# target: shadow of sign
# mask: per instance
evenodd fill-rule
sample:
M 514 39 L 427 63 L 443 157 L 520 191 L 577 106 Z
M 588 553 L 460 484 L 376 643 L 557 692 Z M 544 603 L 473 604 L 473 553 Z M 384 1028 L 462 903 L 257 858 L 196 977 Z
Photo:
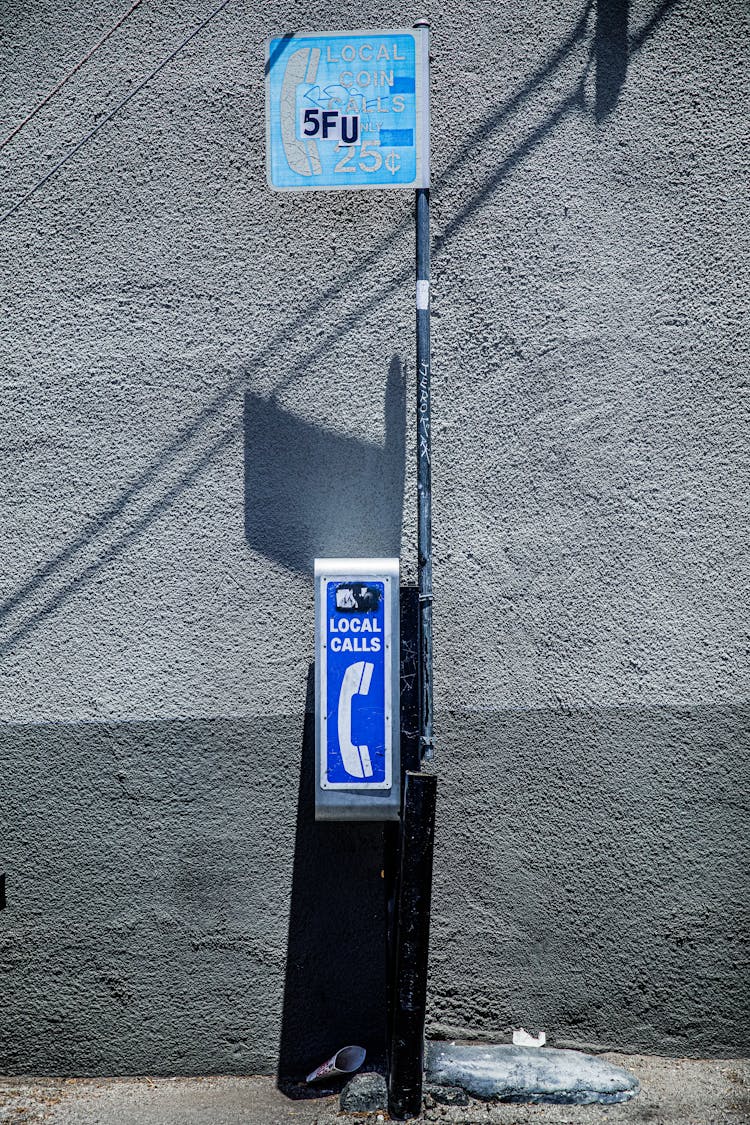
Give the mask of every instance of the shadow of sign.
M 629 53 L 628 32 L 629 0 L 598 0 L 596 12 L 596 25 L 594 39 L 594 50 L 596 62 L 595 115 L 597 121 L 601 121 L 614 110 L 626 79 Z
M 400 552 L 404 481 L 405 439 L 405 390 L 401 362 L 396 356 L 390 364 L 385 396 L 385 439 L 382 446 L 322 428 L 284 410 L 281 406 L 250 391 L 244 397 L 245 529 L 250 547 L 300 572 L 312 572 L 314 557 L 398 556 Z M 371 410 L 369 401 L 363 398 L 360 409 Z

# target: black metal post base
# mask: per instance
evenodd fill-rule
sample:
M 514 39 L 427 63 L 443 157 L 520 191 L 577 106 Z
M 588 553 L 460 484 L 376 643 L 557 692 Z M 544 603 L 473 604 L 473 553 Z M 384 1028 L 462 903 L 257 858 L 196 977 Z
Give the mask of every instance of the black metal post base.
M 396 899 L 389 1055 L 389 1114 L 395 1118 L 417 1117 L 421 1112 L 430 912 L 437 776 L 407 770 L 405 778 L 399 852 L 399 867 Z

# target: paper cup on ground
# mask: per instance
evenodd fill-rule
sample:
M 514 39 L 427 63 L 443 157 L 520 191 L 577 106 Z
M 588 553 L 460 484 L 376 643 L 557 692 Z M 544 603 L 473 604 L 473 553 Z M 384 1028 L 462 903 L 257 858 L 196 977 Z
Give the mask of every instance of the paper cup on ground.
M 360 1068 L 366 1057 L 366 1050 L 360 1046 L 351 1045 L 340 1049 L 334 1055 L 311 1072 L 306 1079 L 307 1084 L 340 1075 L 350 1075 Z

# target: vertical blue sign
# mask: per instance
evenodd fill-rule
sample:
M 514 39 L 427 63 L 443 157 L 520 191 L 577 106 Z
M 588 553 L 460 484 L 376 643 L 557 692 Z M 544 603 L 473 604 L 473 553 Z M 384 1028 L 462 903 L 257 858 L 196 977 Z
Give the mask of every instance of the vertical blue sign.
M 326 663 L 324 693 L 325 719 L 320 783 L 322 788 L 388 789 L 392 784 L 391 723 L 391 687 L 388 664 L 390 660 L 390 623 L 386 608 L 386 594 L 384 581 L 355 579 L 351 580 L 330 579 L 326 582 L 324 603 L 326 616 L 325 629 Z
M 428 65 L 426 39 L 418 30 L 362 31 L 299 35 L 269 40 L 266 48 L 266 113 L 267 169 L 269 185 L 276 190 L 306 190 L 429 187 L 428 128 Z

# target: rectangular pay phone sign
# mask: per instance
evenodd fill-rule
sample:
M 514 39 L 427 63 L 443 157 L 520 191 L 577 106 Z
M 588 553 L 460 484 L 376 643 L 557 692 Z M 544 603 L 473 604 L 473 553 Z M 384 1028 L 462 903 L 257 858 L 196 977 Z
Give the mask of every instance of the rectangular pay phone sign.
M 398 560 L 316 560 L 316 816 L 320 819 L 390 819 L 399 817 L 399 669 Z
M 266 131 L 268 184 L 274 191 L 429 187 L 428 116 L 428 62 L 426 33 L 409 29 L 294 34 L 269 40 L 266 46 Z

